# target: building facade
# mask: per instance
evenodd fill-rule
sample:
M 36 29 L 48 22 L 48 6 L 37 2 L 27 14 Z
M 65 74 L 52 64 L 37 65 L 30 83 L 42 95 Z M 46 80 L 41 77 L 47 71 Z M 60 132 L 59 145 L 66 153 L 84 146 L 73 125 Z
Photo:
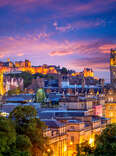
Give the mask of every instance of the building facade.
M 84 121 L 76 120 L 72 120 L 62 119 L 62 121 L 53 120 L 44 120 L 44 121 L 49 128 L 44 132 L 44 135 L 49 137 L 49 145 L 48 152 L 52 151 L 50 152 L 53 152 L 49 154 L 52 156 L 76 156 L 78 152 L 77 146 L 79 148 L 83 143 L 88 142 L 89 145 L 90 143 L 90 146 L 94 146 L 94 144 L 95 136 L 100 134 L 102 131 L 106 126 L 106 125 L 110 123 L 110 120 L 102 119 L 98 117 L 90 116 L 86 116 L 86 118 L 84 118 Z M 63 120 L 63 125 L 62 123 Z
M 110 89 L 107 93 L 106 96 L 105 112 L 105 116 L 106 118 L 110 118 L 111 119 L 111 123 L 116 123 L 116 94 L 115 90 Z
M 111 80 L 111 84 L 114 89 L 116 89 L 116 50 L 112 50 L 111 48 L 110 61 L 110 74 Z

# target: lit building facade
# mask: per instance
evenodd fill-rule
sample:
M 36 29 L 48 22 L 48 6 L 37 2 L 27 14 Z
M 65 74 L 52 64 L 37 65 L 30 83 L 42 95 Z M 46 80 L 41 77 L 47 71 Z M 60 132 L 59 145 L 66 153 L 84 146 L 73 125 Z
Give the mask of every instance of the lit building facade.
M 50 66 L 46 65 L 40 66 L 32 66 L 30 61 L 29 60 L 21 61 L 15 61 L 15 63 L 12 63 L 8 58 L 8 61 L 6 62 L 0 62 L 0 73 L 3 72 L 5 73 L 6 72 L 18 71 L 29 72 L 33 74 L 37 73 L 46 74 L 57 74 L 57 70 L 56 70 L 55 66 Z
M 79 76 L 90 77 L 94 77 L 94 73 L 92 69 L 90 68 L 84 68 L 83 72 L 80 72 L 72 73 L 72 76 Z
M 106 111 L 105 109 L 106 113 L 106 118 L 110 118 L 111 119 L 111 123 L 116 123 L 116 102 L 110 102 L 106 104 Z
M 53 156 L 67 156 L 67 137 L 66 124 L 63 124 L 57 121 L 58 120 L 53 120 L 54 119 L 50 120 L 43 120 L 48 127 L 49 128 L 44 131 L 44 136 L 45 136 L 49 137 L 48 150 L 47 149 L 48 155 Z
M 3 80 L 3 73 L 1 73 L 0 76 L 0 95 L 4 95 L 5 92 Z
M 110 89 L 107 94 L 106 97 L 105 112 L 105 116 L 106 118 L 110 118 L 111 119 L 111 123 L 116 123 L 116 92 L 114 90 Z
M 116 50 L 112 50 L 111 48 L 110 61 L 110 71 L 111 83 L 113 88 L 116 89 Z
M 23 67 L 31 67 L 31 62 L 28 60 L 24 60 L 26 61 L 17 61 L 15 62 L 15 66 L 16 68 Z
M 105 118 L 101 120 L 102 119 L 98 117 L 86 116 L 87 117 L 83 120 L 85 121 L 76 120 L 72 120 L 62 119 L 64 127 L 59 125 L 58 127 L 56 123 L 54 128 L 53 125 L 54 125 L 53 123 L 49 125 L 49 129 L 46 129 L 45 133 L 44 131 L 44 135 L 49 137 L 49 153 L 51 150 L 51 156 L 76 156 L 78 152 L 77 147 L 77 146 L 80 147 L 82 143 L 89 142 L 87 143 L 91 145 L 89 146 L 94 146 L 95 135 L 99 135 L 106 126 L 106 125 L 110 123 L 110 120 L 106 120 Z M 54 122 L 53 118 L 52 120 L 46 120 L 48 122 Z M 60 122 L 56 120 L 56 122 L 57 122 L 59 123 Z M 45 122 L 45 120 L 43 121 Z
M 102 105 L 96 105 L 94 106 L 93 107 L 93 114 L 97 116 L 103 116 L 103 110 Z
M 66 96 L 60 99 L 59 104 L 60 107 L 63 108 L 67 108 L 69 110 L 87 110 L 89 113 L 89 115 L 102 116 L 103 116 L 104 113 L 105 101 L 104 95 L 102 94 L 97 95 L 93 93 L 92 94 L 90 93 L 86 94 L 88 95 L 83 96 L 75 95 L 71 96 L 70 94 L 70 96 Z
M 84 73 L 84 77 L 94 77 L 94 73 L 92 69 L 88 68 L 84 68 L 83 75 Z

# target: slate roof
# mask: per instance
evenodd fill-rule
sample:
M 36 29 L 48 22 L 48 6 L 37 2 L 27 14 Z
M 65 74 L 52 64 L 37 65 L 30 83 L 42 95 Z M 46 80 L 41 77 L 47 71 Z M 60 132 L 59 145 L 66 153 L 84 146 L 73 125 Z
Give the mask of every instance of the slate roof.
M 45 124 L 49 127 L 47 128 L 57 128 L 65 126 L 65 124 L 58 122 L 60 121 L 55 120 L 51 120 L 45 119 L 47 120 L 40 120 L 46 123 Z
M 39 112 L 39 114 L 38 114 L 41 120 L 42 119 L 51 119 L 59 117 L 65 117 L 63 118 L 70 117 L 76 117 L 85 116 L 85 113 L 88 111 L 80 110 L 73 111 L 63 110 L 48 110 L 44 111 Z

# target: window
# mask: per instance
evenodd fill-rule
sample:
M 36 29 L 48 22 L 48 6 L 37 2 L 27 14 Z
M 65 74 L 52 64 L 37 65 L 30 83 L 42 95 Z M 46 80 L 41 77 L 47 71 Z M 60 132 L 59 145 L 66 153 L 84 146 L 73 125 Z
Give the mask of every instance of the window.
M 81 108 L 85 107 L 84 106 L 84 104 L 81 104 Z
M 70 126 L 70 129 L 73 130 L 74 130 L 74 126 Z
M 74 142 L 74 136 L 71 136 L 71 142 Z
M 113 117 L 113 112 L 110 112 L 110 117 Z
M 112 106 L 109 106 L 109 109 L 112 110 Z

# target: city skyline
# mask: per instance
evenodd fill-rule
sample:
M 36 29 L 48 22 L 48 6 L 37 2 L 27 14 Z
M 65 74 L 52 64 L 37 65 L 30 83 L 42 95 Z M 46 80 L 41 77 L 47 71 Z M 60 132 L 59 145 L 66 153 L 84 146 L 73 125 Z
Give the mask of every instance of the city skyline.
M 72 0 L 71 1 L 67 0 L 57 1 L 59 0 L 44 0 L 40 1 L 36 0 L 15 0 L 15 2 L 8 0 L 4 1 L 0 0 L 0 19 L 1 17 L 0 26 L 0 61 L 5 60 L 9 57 L 13 60 L 24 60 L 25 58 L 31 60 L 33 65 L 50 64 L 60 65 L 74 70 L 79 71 L 86 67 L 92 68 L 95 72 L 96 76 L 102 77 L 107 81 L 109 81 L 109 68 L 110 48 L 116 48 L 116 33 L 115 29 L 116 25 L 116 13 L 115 8 L 116 4 L 116 0 L 103 0 L 98 2 L 97 0 L 86 0 L 82 2 L 79 0 L 78 1 Z

